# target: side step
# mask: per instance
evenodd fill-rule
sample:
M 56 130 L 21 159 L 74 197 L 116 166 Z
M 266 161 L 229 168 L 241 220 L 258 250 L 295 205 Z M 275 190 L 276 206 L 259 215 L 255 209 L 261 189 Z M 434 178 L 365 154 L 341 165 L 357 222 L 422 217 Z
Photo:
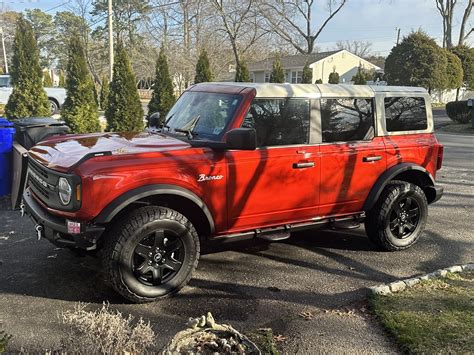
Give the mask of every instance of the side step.
M 274 241 L 279 241 L 287 239 L 290 237 L 290 232 L 286 231 L 282 231 L 280 232 L 265 234 L 257 234 L 257 238 L 264 240 L 273 242 Z
M 360 227 L 360 223 L 356 222 L 358 221 L 353 221 L 347 220 L 349 221 L 336 221 L 331 223 L 331 229 L 338 230 L 343 230 L 356 229 Z

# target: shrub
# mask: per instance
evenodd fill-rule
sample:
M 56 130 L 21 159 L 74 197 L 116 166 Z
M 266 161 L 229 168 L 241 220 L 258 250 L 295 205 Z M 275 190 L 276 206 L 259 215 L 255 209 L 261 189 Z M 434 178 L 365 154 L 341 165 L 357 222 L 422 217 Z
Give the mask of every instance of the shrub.
M 446 104 L 446 110 L 448 117 L 452 120 L 456 122 L 466 124 L 464 123 L 469 123 L 471 119 L 471 108 L 467 106 L 467 101 L 465 100 L 463 101 L 456 101 L 450 102 Z
M 333 71 L 333 72 L 329 74 L 328 83 L 331 84 L 338 84 L 340 80 L 340 78 L 339 74 L 335 71 Z
M 5 331 L 1 330 L 0 331 L 0 354 L 1 354 L 5 351 L 9 341 L 10 340 L 12 336 L 6 333 Z
M 313 73 L 311 68 L 309 67 L 308 63 L 306 63 L 303 69 L 302 76 L 302 83 L 311 84 L 312 82 L 312 77 Z
M 322 79 L 317 79 L 315 82 L 315 84 L 322 84 L 323 83 Z
M 270 82 L 273 83 L 284 83 L 285 81 L 285 73 L 283 68 L 281 64 L 280 58 L 281 57 L 277 56 L 274 61 L 272 67 L 272 71 L 270 75 Z
M 237 65 L 236 69 L 235 82 L 249 82 L 251 81 L 250 76 L 246 62 L 243 61 L 238 64 Z
M 172 80 L 170 75 L 167 57 L 165 51 L 164 47 L 161 47 L 159 55 L 156 64 L 155 77 L 153 85 L 153 91 L 151 99 L 148 105 L 149 115 L 159 111 L 160 115 L 160 121 L 164 122 L 166 116 L 176 101 L 174 94 L 174 89 Z
M 51 112 L 50 105 L 45 91 L 43 87 L 43 78 L 39 60 L 39 52 L 32 28 L 29 22 L 20 16 L 17 22 L 15 36 L 13 44 L 13 53 L 11 69 L 11 79 L 13 87 L 12 93 L 9 97 L 5 110 L 6 116 L 10 119 L 16 119 L 34 116 L 49 116 Z
M 213 76 L 211 70 L 208 56 L 206 51 L 204 50 L 203 50 L 200 55 L 197 62 L 195 72 L 196 72 L 195 76 L 194 81 L 195 84 L 205 82 L 210 82 L 213 80 Z
M 101 309 L 94 311 L 86 311 L 86 304 L 77 304 L 72 311 L 67 311 L 62 313 L 61 318 L 62 323 L 68 327 L 68 336 L 62 340 L 62 346 L 65 352 L 70 352 L 82 354 L 119 354 L 130 353 L 141 354 L 150 351 L 155 342 L 155 334 L 150 325 L 141 318 L 135 322 L 132 316 L 125 317 L 118 311 L 113 311 L 109 309 L 109 305 L 104 303 Z
M 67 93 L 66 99 L 61 109 L 61 116 L 74 133 L 87 133 L 100 131 L 100 127 L 97 103 L 95 96 L 95 87 L 88 69 L 84 52 L 84 47 L 79 37 L 73 37 L 70 41 L 68 51 L 69 57 L 67 67 L 66 89 Z
M 46 89 L 47 88 L 53 87 L 53 81 L 51 76 L 49 70 L 48 70 L 43 73 L 43 85 Z
M 108 129 L 114 131 L 141 131 L 143 128 L 143 111 L 135 82 L 136 79 L 134 74 L 126 51 L 122 44 L 119 42 L 116 48 L 116 54 L 113 69 L 113 78 L 110 84 L 109 90 L 108 103 L 105 113 L 108 125 Z

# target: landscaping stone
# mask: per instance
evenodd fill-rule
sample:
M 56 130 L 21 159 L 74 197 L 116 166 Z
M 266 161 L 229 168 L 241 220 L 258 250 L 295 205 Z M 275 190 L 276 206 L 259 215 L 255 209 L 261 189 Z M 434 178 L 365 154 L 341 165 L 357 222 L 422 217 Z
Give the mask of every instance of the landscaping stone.
M 383 295 L 387 295 L 391 293 L 389 286 L 385 285 L 378 285 L 380 286 L 370 287 L 369 289 L 372 294 Z
M 474 264 L 472 263 L 470 264 L 465 265 L 462 267 L 463 271 L 473 271 L 474 269 Z
M 406 285 L 408 287 L 412 287 L 417 284 L 420 283 L 421 280 L 418 278 L 410 278 L 412 279 L 407 279 L 403 281 Z
M 454 266 L 444 269 L 451 273 L 455 273 L 460 272 L 462 271 L 462 267 L 458 265 L 456 266 Z
M 397 282 L 390 283 L 389 285 L 391 292 L 396 292 L 403 291 L 406 287 L 406 286 L 405 282 L 401 281 L 397 281 Z

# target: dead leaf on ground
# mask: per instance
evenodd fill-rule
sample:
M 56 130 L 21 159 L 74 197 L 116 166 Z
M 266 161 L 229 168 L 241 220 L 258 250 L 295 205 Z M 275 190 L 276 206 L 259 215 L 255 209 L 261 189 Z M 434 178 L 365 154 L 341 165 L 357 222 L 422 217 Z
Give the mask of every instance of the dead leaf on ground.
M 298 314 L 298 315 L 306 320 L 311 320 L 315 318 L 315 315 L 311 312 L 307 311 L 303 311 Z
M 273 338 L 276 343 L 286 342 L 284 341 L 286 341 L 286 337 L 280 334 L 277 335 L 273 337 Z

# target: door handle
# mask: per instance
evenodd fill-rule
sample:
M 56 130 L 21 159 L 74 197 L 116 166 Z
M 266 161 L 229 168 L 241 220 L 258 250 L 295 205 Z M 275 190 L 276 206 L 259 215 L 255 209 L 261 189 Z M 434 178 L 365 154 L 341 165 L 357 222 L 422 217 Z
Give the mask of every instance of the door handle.
M 367 156 L 362 158 L 363 162 L 373 162 L 378 161 L 382 159 L 382 156 Z
M 298 163 L 293 163 L 293 169 L 310 168 L 314 167 L 315 165 L 315 163 L 313 162 L 302 162 Z

